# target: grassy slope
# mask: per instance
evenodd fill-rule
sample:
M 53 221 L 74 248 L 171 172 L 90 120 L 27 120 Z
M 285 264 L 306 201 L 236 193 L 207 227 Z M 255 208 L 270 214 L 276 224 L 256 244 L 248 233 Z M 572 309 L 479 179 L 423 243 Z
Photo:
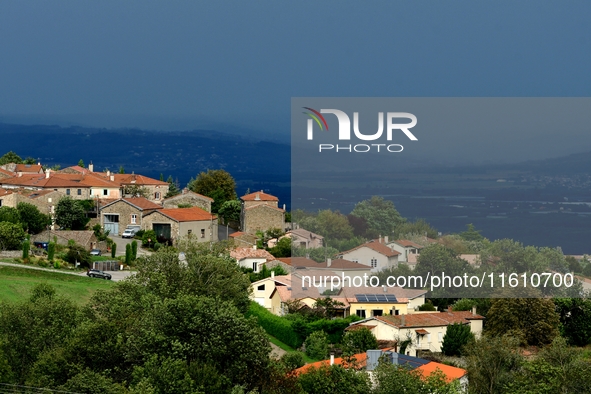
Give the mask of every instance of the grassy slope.
M 268 334 L 267 334 L 269 341 L 275 345 L 289 353 L 293 352 L 297 352 L 298 351 L 289 346 L 285 344 L 276 338 Z M 305 363 L 312 363 L 320 360 L 313 359 L 309 357 L 304 353 L 301 354 L 304 356 Z
M 82 304 L 86 303 L 97 290 L 111 288 L 114 284 L 114 282 L 80 276 L 14 267 L 0 266 L 0 301 L 4 301 L 13 302 L 22 300 L 28 297 L 32 288 L 39 283 L 48 283 L 55 287 L 58 294 L 69 298 L 77 303 Z

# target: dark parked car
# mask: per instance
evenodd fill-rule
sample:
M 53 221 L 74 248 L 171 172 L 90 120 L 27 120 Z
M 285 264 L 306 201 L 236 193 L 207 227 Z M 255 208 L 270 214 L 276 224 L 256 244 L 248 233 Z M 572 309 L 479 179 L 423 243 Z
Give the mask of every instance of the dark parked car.
M 90 251 L 90 255 L 93 256 L 101 256 L 101 250 L 99 249 L 93 249 Z
M 92 269 L 87 272 L 87 276 L 97 278 L 103 278 L 101 279 L 111 280 L 111 275 L 100 270 Z
M 47 250 L 49 242 L 34 242 L 33 244 L 36 248 L 43 249 Z

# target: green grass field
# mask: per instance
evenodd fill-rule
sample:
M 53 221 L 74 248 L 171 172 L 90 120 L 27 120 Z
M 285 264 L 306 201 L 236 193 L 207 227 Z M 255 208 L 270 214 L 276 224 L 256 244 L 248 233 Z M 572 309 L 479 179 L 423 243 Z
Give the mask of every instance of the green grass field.
M 267 335 L 269 342 L 270 342 L 289 353 L 298 351 L 285 344 L 276 338 L 268 334 Z M 308 363 L 312 363 L 320 360 L 313 359 L 309 357 L 304 353 L 302 353 L 304 357 L 305 362 Z
M 22 268 L 5 266 L 0 266 L 0 301 L 13 302 L 22 300 L 28 298 L 33 287 L 39 283 L 46 283 L 54 286 L 58 295 L 62 295 L 79 304 L 85 304 L 96 291 L 103 289 L 109 289 L 115 284 L 110 281 L 67 274 Z

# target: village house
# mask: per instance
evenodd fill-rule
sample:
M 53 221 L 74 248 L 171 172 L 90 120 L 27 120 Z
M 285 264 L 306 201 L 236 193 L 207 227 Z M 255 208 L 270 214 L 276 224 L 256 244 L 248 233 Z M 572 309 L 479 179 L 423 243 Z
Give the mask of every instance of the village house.
M 23 164 L 9 163 L 4 165 L 0 166 L 0 170 L 8 172 L 13 174 L 13 176 L 21 176 L 24 174 L 43 174 L 43 168 L 40 163 L 34 164 Z
M 66 230 L 54 231 L 47 230 L 31 236 L 31 240 L 35 242 L 52 242 L 56 239 L 57 244 L 67 246 L 70 240 L 72 240 L 77 244 L 83 246 L 87 251 L 98 247 L 98 241 L 93 231 L 89 230 L 73 231 Z
M 100 208 L 100 213 L 101 225 L 106 232 L 108 230 L 111 235 L 121 235 L 127 226 L 132 225 L 142 226 L 143 217 L 154 210 L 162 209 L 161 205 L 152 202 L 142 197 L 136 197 L 134 198 L 125 198 L 116 200 L 105 205 Z
M 325 262 L 320 262 L 320 263 L 305 257 L 290 257 L 288 258 L 279 258 L 278 261 L 284 264 L 284 267 L 288 267 L 289 272 L 294 272 L 298 269 L 300 273 L 304 269 L 322 271 L 327 271 L 335 274 L 339 276 L 343 275 L 347 277 L 361 276 L 371 274 L 371 267 L 343 259 L 335 259 L 327 258 Z
M 242 203 L 241 212 L 241 231 L 250 234 L 256 234 L 257 231 L 266 231 L 273 228 L 279 229 L 285 231 L 285 207 L 282 209 L 278 207 L 278 198 L 262 191 L 259 191 L 245 195 L 240 198 Z
M 412 340 L 412 345 L 406 349 L 406 354 L 413 356 L 419 356 L 424 352 L 440 353 L 442 344 L 448 325 L 458 323 L 469 325 L 472 332 L 478 339 L 482 333 L 484 317 L 477 314 L 475 308 L 471 311 L 451 311 L 407 314 L 379 316 L 373 316 L 353 323 L 345 330 L 353 330 L 362 326 L 369 328 L 378 341 L 396 341 L 408 339 Z
M 324 247 L 324 237 L 304 229 L 300 228 L 296 229 L 287 231 L 285 235 L 280 237 L 278 240 L 270 240 L 268 243 L 268 247 L 274 247 L 278 241 L 284 238 L 290 238 L 294 247 L 306 248 L 308 249 Z
M 390 248 L 380 240 L 371 240 L 352 249 L 337 254 L 337 258 L 341 258 L 362 264 L 371 267 L 373 273 L 388 268 L 396 267 L 398 263 L 399 252 Z
M 229 234 L 229 239 L 233 241 L 236 247 L 251 247 L 256 246 L 257 240 L 256 235 L 252 234 L 248 234 L 244 232 L 239 231 Z
M 230 256 L 236 260 L 239 266 L 244 268 L 251 269 L 256 273 L 260 272 L 264 264 L 275 259 L 267 250 L 261 249 L 239 247 L 235 249 L 230 252 Z
M 157 236 L 158 242 L 163 242 L 172 243 L 182 237 L 191 237 L 199 242 L 213 242 L 218 241 L 218 224 L 216 216 L 197 207 L 187 208 L 163 209 L 155 210 L 143 216 L 142 225 L 142 230 L 154 230 Z
M 135 197 L 128 192 L 134 189 L 142 189 L 146 191 L 147 199 L 153 202 L 161 204 L 168 191 L 170 185 L 166 182 L 147 177 L 142 175 L 134 174 L 115 174 L 108 172 L 106 173 L 101 173 L 112 182 L 116 183 L 122 189 L 122 197 Z
M 213 199 L 209 197 L 193 192 L 185 188 L 182 191 L 182 193 L 172 197 L 163 200 L 163 207 L 167 209 L 173 208 L 184 207 L 198 207 L 208 212 L 211 212 L 211 206 L 213 202 Z
M 408 240 L 399 240 L 388 242 L 388 238 L 387 235 L 384 239 L 383 243 L 392 249 L 400 253 L 398 260 L 400 262 L 409 262 L 409 260 L 416 261 L 416 257 L 419 255 L 420 251 L 423 247 L 418 244 Z

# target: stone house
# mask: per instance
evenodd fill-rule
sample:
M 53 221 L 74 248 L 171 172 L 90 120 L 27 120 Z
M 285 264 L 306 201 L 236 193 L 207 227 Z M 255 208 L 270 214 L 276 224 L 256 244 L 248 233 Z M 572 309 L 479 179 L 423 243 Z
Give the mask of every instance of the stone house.
M 100 208 L 101 225 L 105 231 L 109 230 L 111 235 L 118 235 L 122 234 L 126 227 L 130 225 L 135 225 L 142 226 L 143 217 L 154 210 L 162 209 L 161 205 L 152 202 L 142 197 L 126 198 L 117 200 L 107 204 Z
M 213 202 L 213 199 L 209 197 L 193 192 L 185 188 L 182 191 L 182 193 L 172 197 L 163 200 L 163 207 L 167 209 L 177 208 L 181 205 L 187 207 L 189 206 L 194 207 L 198 207 L 208 212 L 211 212 L 211 206 Z
M 230 256 L 236 260 L 239 266 L 246 268 L 251 269 L 256 273 L 260 272 L 264 264 L 275 259 L 269 252 L 263 249 L 246 248 L 242 247 L 230 251 Z
M 234 241 L 234 245 L 237 247 L 251 247 L 255 246 L 257 241 L 257 237 L 253 234 L 246 234 L 248 233 L 238 231 L 233 233 L 229 234 L 229 239 Z
M 388 237 L 384 237 L 383 243 L 392 249 L 400 253 L 399 258 L 399 262 L 409 262 L 409 260 L 416 260 L 416 258 L 408 258 L 412 255 L 418 256 L 420 253 L 420 251 L 423 247 L 420 245 L 409 240 L 397 240 L 388 242 Z
M 151 178 L 145 176 L 132 173 L 133 174 L 115 174 L 108 172 L 104 173 L 107 178 L 118 185 L 123 191 L 127 187 L 131 187 L 135 186 L 146 189 L 148 195 L 148 199 L 153 202 L 161 204 L 164 199 L 164 196 L 168 193 L 169 185 L 167 182 L 162 181 Z M 133 197 L 128 195 L 123 194 L 122 197 Z
M 281 230 L 285 230 L 285 209 L 278 208 L 278 198 L 261 191 L 248 194 L 241 197 L 242 208 L 241 209 L 241 231 L 250 234 L 256 234 L 257 231 L 266 231 L 273 228 L 277 228 Z
M 64 197 L 62 193 L 52 190 L 38 190 L 16 189 L 0 189 L 0 206 L 6 206 L 16 208 L 18 204 L 22 202 L 31 204 L 37 207 L 40 212 L 53 216 L 56 206 L 60 199 Z
M 15 173 L 8 171 L 2 168 L 0 168 L 0 179 L 10 178 L 15 176 Z
M 50 231 L 48 230 L 32 236 L 31 237 L 32 242 L 46 242 L 48 241 L 53 242 L 54 238 L 57 239 L 57 243 L 61 245 L 68 245 L 69 240 L 74 240 L 78 244 L 84 247 L 85 249 L 90 250 L 97 247 L 98 241 L 93 231 L 89 230 L 75 231 Z
M 199 242 L 213 242 L 218 241 L 218 224 L 216 216 L 198 207 L 190 208 L 160 209 L 146 214 L 142 219 L 142 230 L 154 230 L 158 238 L 158 242 L 173 242 L 183 237 L 191 237 Z

